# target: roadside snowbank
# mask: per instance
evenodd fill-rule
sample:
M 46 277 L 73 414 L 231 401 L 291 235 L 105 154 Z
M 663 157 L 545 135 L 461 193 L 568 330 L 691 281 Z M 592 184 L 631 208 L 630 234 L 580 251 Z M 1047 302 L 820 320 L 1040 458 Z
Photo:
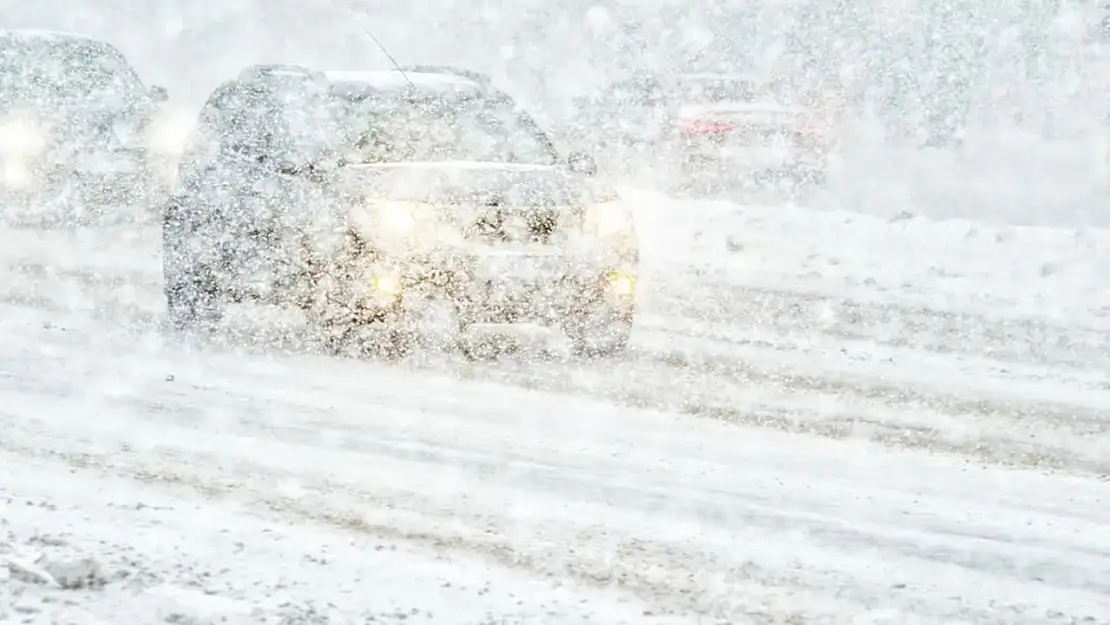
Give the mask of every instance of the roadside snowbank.
M 643 192 L 625 192 L 640 207 L 642 235 L 651 262 L 688 263 L 731 283 L 795 291 L 835 294 L 868 303 L 895 302 L 951 311 L 984 312 L 1007 318 L 1035 318 L 1110 329 L 1110 230 L 1094 228 L 1076 229 L 985 225 L 961 219 L 933 221 L 910 214 L 887 218 L 845 211 L 825 211 L 785 204 L 772 206 L 740 205 L 725 201 L 679 201 Z
M 933 148 L 886 139 L 873 123 L 862 122 L 853 126 L 841 151 L 833 161 L 829 184 L 820 201 L 830 206 L 890 218 L 906 211 L 934 220 L 965 219 L 985 224 L 1063 227 L 1109 227 L 1106 162 L 1107 146 L 1101 112 L 1096 116 L 1073 113 L 1067 116 L 1053 115 L 1037 132 L 1014 124 L 1001 123 L 970 129 L 961 146 L 949 148 Z

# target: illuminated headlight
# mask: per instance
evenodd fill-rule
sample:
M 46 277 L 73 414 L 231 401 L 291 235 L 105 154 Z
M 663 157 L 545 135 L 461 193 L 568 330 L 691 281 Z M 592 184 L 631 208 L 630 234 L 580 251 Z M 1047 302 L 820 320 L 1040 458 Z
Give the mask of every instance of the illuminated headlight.
M 399 273 L 394 271 L 380 271 L 373 276 L 372 283 L 373 288 L 376 293 L 387 296 L 395 296 L 401 292 L 401 281 Z
M 636 284 L 636 279 L 633 275 L 621 272 L 611 272 L 606 277 L 611 292 L 618 297 L 630 297 L 635 294 Z
M 428 204 L 398 201 L 385 201 L 368 198 L 357 217 L 370 232 L 388 237 L 402 237 L 434 230 L 437 222 L 435 207 Z
M 194 120 L 188 115 L 181 113 L 175 113 L 160 117 L 152 122 L 148 128 L 146 140 L 148 147 L 157 152 L 166 155 L 178 155 L 183 151 L 194 128 Z
M 372 306 L 384 304 L 394 301 L 402 294 L 403 286 L 402 273 L 396 268 L 377 265 L 373 265 L 365 268 L 361 282 L 362 300 L 366 305 Z
M 42 152 L 45 147 L 45 134 L 40 126 L 30 120 L 19 118 L 13 118 L 0 123 L 0 154 L 24 158 L 36 156 Z
M 418 208 L 410 203 L 392 202 L 377 204 L 375 215 L 379 226 L 388 233 L 395 234 L 407 234 L 415 230 L 418 222 Z
M 583 225 L 584 234 L 600 237 L 607 237 L 631 231 L 633 222 L 631 214 L 620 200 L 591 205 L 584 216 Z
M 0 167 L 0 181 L 4 187 L 15 189 L 22 189 L 31 186 L 34 181 L 34 176 L 30 167 L 25 163 L 20 160 L 4 161 Z

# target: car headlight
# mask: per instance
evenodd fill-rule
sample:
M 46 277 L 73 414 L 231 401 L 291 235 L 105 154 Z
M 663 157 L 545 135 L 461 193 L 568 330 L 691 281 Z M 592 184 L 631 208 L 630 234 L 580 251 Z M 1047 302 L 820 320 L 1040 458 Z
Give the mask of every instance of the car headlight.
M 178 155 L 184 150 L 195 125 L 194 120 L 186 114 L 178 112 L 159 117 L 152 122 L 148 128 L 146 140 L 149 148 L 161 154 Z
M 606 281 L 612 294 L 618 297 L 631 297 L 635 294 L 636 286 L 636 276 L 630 273 L 614 271 L 607 274 Z
M 0 123 L 0 153 L 10 156 L 27 157 L 34 157 L 41 153 L 45 146 L 45 133 L 39 125 L 29 119 L 19 118 L 12 118 Z
M 0 186 L 12 189 L 22 189 L 31 186 L 34 181 L 34 175 L 30 167 L 25 163 L 16 159 L 15 161 L 4 161 L 0 166 Z
M 600 237 L 607 237 L 632 231 L 633 221 L 631 214 L 622 201 L 617 200 L 592 205 L 587 209 L 583 221 L 583 230 L 585 234 Z
M 418 210 L 416 206 L 410 203 L 394 202 L 378 203 L 374 212 L 379 226 L 389 234 L 407 234 L 415 230 L 418 222 Z
M 376 198 L 366 198 L 360 206 L 353 209 L 351 213 L 351 219 L 360 230 L 372 236 L 382 236 L 386 238 L 406 238 L 412 235 L 435 229 L 436 221 L 434 206 L 415 202 L 381 200 Z

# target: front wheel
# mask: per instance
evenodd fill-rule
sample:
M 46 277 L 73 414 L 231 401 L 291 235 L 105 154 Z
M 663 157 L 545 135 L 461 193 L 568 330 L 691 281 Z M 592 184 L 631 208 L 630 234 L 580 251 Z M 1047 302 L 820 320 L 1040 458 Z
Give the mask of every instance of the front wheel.
M 400 322 L 343 323 L 331 322 L 320 325 L 317 329 L 321 337 L 324 352 L 332 356 L 349 356 L 357 358 L 383 358 L 387 360 L 396 360 L 404 358 L 411 352 L 414 340 L 413 333 Z
M 172 201 L 166 207 L 162 222 L 163 263 L 164 293 L 170 329 L 177 331 L 213 331 L 224 318 L 224 306 L 216 277 L 210 269 L 212 258 L 204 259 L 186 251 L 190 242 L 194 241 L 196 236 L 185 219 L 178 202 Z
M 564 330 L 570 340 L 574 355 L 590 357 L 599 357 L 619 355 L 627 350 L 630 340 L 633 323 L 631 312 L 606 304 L 599 304 L 589 309 L 572 314 L 564 325 Z
M 214 331 L 224 318 L 224 308 L 211 281 L 191 276 L 165 288 L 165 294 L 168 320 L 171 329 L 180 332 L 198 332 L 209 333 Z

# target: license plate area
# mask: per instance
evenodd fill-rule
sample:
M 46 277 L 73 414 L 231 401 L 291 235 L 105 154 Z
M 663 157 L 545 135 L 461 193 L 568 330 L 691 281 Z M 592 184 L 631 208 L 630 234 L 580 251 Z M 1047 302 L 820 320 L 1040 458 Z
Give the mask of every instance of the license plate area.
M 489 321 L 504 322 L 516 322 L 526 319 L 540 320 L 551 318 L 564 308 L 567 270 L 567 261 L 564 256 L 506 252 L 485 255 L 477 259 L 476 276 L 481 291 L 479 308 L 483 309 Z
M 567 262 L 565 256 L 539 254 L 520 252 L 491 252 L 478 257 L 476 272 L 479 279 L 486 282 L 516 284 L 556 283 L 567 271 Z

